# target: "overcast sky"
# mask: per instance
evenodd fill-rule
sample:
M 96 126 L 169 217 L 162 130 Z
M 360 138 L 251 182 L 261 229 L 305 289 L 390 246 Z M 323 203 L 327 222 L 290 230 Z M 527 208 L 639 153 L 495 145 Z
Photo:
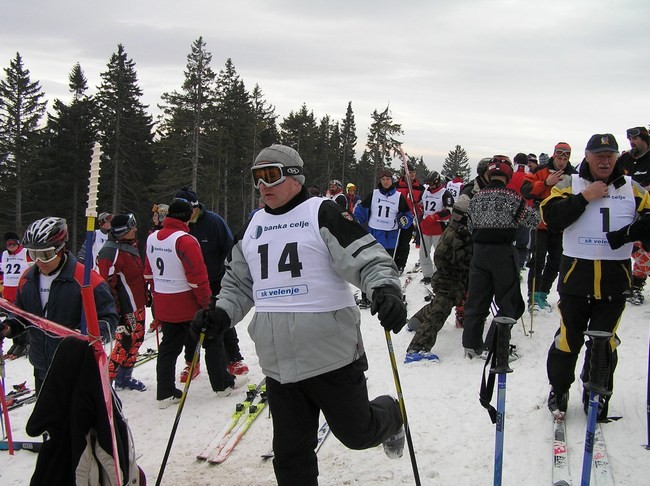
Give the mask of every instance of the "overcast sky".
M 0 5 L 0 66 L 6 68 L 19 51 L 33 81 L 39 80 L 48 99 L 69 100 L 68 76 L 74 63 L 80 62 L 93 94 L 111 55 L 122 42 L 129 57 L 134 61 L 144 100 L 154 115 L 162 92 L 180 89 L 191 43 L 201 35 L 213 56 L 212 67 L 217 73 L 229 57 L 249 90 L 257 83 L 281 119 L 305 103 L 318 120 L 327 113 L 334 120 L 342 120 L 349 100 L 355 113 L 359 153 L 365 144 L 371 113 L 389 105 L 395 122 L 402 124 L 406 152 L 423 158 L 431 169 L 440 169 L 447 153 L 458 144 L 465 148 L 473 167 L 480 158 L 502 152 L 512 157 L 518 152 L 551 153 L 556 142 L 566 141 L 574 148 L 572 163 L 580 162 L 588 138 L 594 133 L 613 132 L 622 150 L 629 148 L 624 129 L 650 123 L 650 28 L 650 0 L 505 0 L 343 1 L 287 0 L 225 1 L 211 0 L 115 0 L 108 2 L 72 0 L 1 0 Z

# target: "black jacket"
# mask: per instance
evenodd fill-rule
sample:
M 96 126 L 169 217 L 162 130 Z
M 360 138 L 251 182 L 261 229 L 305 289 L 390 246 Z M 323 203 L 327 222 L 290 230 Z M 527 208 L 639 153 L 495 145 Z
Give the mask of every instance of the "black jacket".
M 206 210 L 202 204 L 199 204 L 201 213 L 196 222 L 189 224 L 190 234 L 198 240 L 207 270 L 211 290 L 215 295 L 220 288 L 220 283 L 225 271 L 225 260 L 229 253 L 233 245 L 233 236 L 230 229 L 224 220 L 214 212 Z

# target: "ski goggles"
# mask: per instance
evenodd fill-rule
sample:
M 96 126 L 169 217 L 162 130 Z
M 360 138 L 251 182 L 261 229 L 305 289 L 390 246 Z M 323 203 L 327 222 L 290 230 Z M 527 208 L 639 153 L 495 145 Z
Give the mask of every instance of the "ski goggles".
M 286 180 L 287 176 L 296 176 L 302 174 L 302 168 L 297 166 L 286 167 L 282 164 L 278 163 L 271 163 L 252 167 L 251 172 L 254 186 L 257 190 L 262 183 L 267 187 L 272 187 L 280 184 Z
M 642 128 L 638 127 L 634 128 L 631 128 L 626 130 L 627 138 L 637 137 L 641 135 L 642 133 L 646 135 L 648 134 L 648 131 Z
M 50 247 L 50 248 L 34 250 L 35 249 L 28 249 L 28 255 L 34 262 L 39 261 L 43 263 L 48 263 L 54 260 L 58 254 L 61 248 Z
M 557 156 L 565 156 L 569 157 L 571 153 L 571 150 L 565 149 L 556 149 L 554 153 Z
M 134 214 L 130 213 L 127 216 L 127 220 L 125 223 L 118 226 L 112 226 L 111 229 L 112 233 L 116 235 L 124 235 L 128 233 L 131 229 L 136 228 L 137 224 L 136 218 L 135 218 Z
M 19 241 L 15 239 L 10 239 L 6 241 L 5 244 L 7 247 L 12 246 L 17 246 L 19 245 Z

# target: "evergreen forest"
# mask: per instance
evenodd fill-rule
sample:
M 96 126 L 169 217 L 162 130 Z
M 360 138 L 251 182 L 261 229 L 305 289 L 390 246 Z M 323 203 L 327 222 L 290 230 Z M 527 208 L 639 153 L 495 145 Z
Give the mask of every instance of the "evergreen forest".
M 83 68 L 77 63 L 72 66 L 68 77 L 69 101 L 53 100 L 48 111 L 46 96 L 38 80 L 31 79 L 28 63 L 18 52 L 9 62 L 0 83 L 0 232 L 15 231 L 20 235 L 31 222 L 45 216 L 65 217 L 68 222 L 70 236 L 69 249 L 76 253 L 85 235 L 89 169 L 93 144 L 99 141 L 102 150 L 98 212 L 134 213 L 139 223 L 139 237 L 145 239 L 151 224 L 151 207 L 157 203 L 170 203 L 179 187 L 188 187 L 196 191 L 201 204 L 225 218 L 234 233 L 240 229 L 259 199 L 250 176 L 250 167 L 260 149 L 276 142 L 297 149 L 305 163 L 306 186 L 318 186 L 324 193 L 330 179 L 356 183 L 358 195 L 365 195 L 375 187 L 377 170 L 387 166 L 399 174 L 398 147 L 404 129 L 393 119 L 389 106 L 373 111 L 365 142 L 358 142 L 352 101 L 348 102 L 344 120 L 335 120 L 326 115 L 318 120 L 304 103 L 282 119 L 258 84 L 246 85 L 239 75 L 231 58 L 217 72 L 203 38 L 199 37 L 190 45 L 182 86 L 161 96 L 155 120 L 148 105 L 144 105 L 134 60 L 129 57 L 124 45 L 119 44 L 100 74 L 100 84 L 91 91 Z M 445 162 L 444 176 L 469 170 L 461 147 L 457 146 Z M 425 181 L 428 171 L 422 157 L 407 156 L 416 166 L 419 179 Z

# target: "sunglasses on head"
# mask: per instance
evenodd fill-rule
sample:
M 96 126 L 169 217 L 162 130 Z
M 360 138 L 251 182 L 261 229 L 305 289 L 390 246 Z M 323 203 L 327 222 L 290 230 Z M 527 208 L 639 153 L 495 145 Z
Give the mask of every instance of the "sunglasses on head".
M 558 156 L 565 156 L 569 157 L 571 153 L 571 150 L 563 149 L 556 149 L 555 151 L 555 155 Z
M 52 248 L 41 249 L 37 250 L 29 249 L 28 254 L 34 262 L 39 261 L 43 263 L 48 263 L 54 260 L 61 248 L 50 247 Z
M 284 182 L 288 176 L 294 176 L 302 174 L 302 169 L 299 167 L 286 167 L 282 164 L 278 163 L 271 163 L 252 167 L 251 171 L 254 187 L 258 190 L 261 184 L 263 184 L 267 187 L 272 187 L 280 184 Z

